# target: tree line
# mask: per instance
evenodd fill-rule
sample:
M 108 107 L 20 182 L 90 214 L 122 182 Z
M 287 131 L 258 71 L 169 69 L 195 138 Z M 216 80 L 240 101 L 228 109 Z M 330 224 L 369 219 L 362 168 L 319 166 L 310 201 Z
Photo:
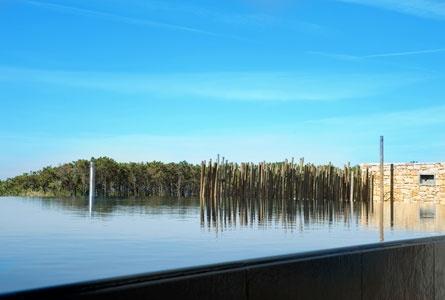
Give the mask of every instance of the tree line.
M 199 194 L 200 174 L 200 166 L 185 162 L 173 163 L 163 163 L 158 161 L 138 163 L 120 163 L 108 157 L 95 158 L 96 172 L 96 192 L 98 197 L 137 197 L 164 196 L 187 197 Z M 23 174 L 0 182 L 0 196 L 25 195 L 48 196 L 87 196 L 89 192 L 90 161 L 82 159 L 54 167 L 49 166 L 37 171 Z

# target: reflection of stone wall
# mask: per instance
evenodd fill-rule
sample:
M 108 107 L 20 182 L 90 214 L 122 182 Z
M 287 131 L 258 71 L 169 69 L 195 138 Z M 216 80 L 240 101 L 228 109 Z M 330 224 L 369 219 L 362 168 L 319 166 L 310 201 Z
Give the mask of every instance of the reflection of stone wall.
M 404 163 L 400 164 L 394 164 L 394 197 L 395 201 L 412 202 L 424 202 L 441 203 L 445 204 L 445 163 L 432 163 L 428 164 L 412 163 Z M 380 201 L 380 188 L 379 184 L 380 180 L 379 164 L 364 164 L 360 166 L 365 171 L 367 167 L 374 176 L 374 200 Z M 384 173 L 384 183 L 385 201 L 389 200 L 390 184 L 390 164 L 385 164 Z M 420 174 L 428 174 L 435 175 L 435 185 L 420 185 Z
M 410 230 L 420 232 L 426 232 L 430 233 L 437 232 L 445 232 L 445 205 L 434 204 L 406 203 L 396 202 L 394 205 L 394 218 L 393 223 L 395 228 L 399 230 Z M 378 228 L 379 224 L 378 203 L 374 208 L 374 213 L 367 218 L 363 210 L 361 216 L 362 224 L 365 223 L 370 226 Z M 384 225 L 386 229 L 390 227 L 391 222 L 390 215 L 390 205 L 387 201 L 384 206 Z

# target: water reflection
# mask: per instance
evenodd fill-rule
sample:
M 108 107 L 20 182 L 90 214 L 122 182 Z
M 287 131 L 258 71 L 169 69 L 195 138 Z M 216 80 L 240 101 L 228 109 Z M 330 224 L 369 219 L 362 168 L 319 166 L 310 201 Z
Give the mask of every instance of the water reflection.
M 383 227 L 387 230 L 395 231 L 400 230 L 409 230 L 425 232 L 445 232 L 445 205 L 442 205 L 430 203 L 403 203 L 395 202 L 393 212 L 394 216 L 391 223 L 391 212 L 389 203 L 384 203 L 383 223 Z M 380 221 L 380 214 L 371 213 L 368 217 L 367 225 L 375 228 Z
M 91 206 L 88 199 L 68 198 L 57 199 L 45 198 L 20 198 L 20 200 L 49 211 L 64 211 L 73 216 L 101 220 L 105 220 L 117 216 L 158 215 L 174 215 L 180 218 L 195 218 L 203 229 L 218 232 L 247 228 L 280 228 L 288 230 L 309 231 L 315 227 L 332 227 L 337 226 L 371 228 L 378 230 L 379 240 L 384 240 L 385 231 L 392 230 L 410 230 L 424 232 L 445 232 L 445 205 L 410 203 L 395 202 L 391 208 L 390 203 L 370 203 L 343 201 L 308 201 L 282 200 L 258 201 L 254 199 L 250 200 L 222 200 L 206 205 L 196 198 L 189 198 L 153 197 L 146 199 L 131 198 L 127 199 L 109 198 L 97 198 Z
M 88 217 L 105 220 L 117 215 L 167 215 L 174 214 L 178 216 L 198 218 L 202 228 L 219 232 L 247 227 L 252 228 L 267 228 L 271 227 L 303 231 L 315 226 L 325 226 L 366 227 L 378 229 L 380 240 L 384 240 L 385 230 L 413 230 L 425 232 L 445 232 L 445 205 L 395 202 L 392 208 L 390 203 L 365 203 L 345 201 L 306 201 L 284 200 L 259 201 L 227 200 L 205 205 L 196 198 L 181 199 L 168 197 L 154 197 L 146 199 L 131 198 L 127 199 L 109 198 L 97 198 L 90 207 L 88 199 L 73 199 L 69 198 L 59 199 L 22 199 L 35 205 L 39 205 L 44 209 L 53 211 L 62 210 L 79 217 Z
M 93 207 L 93 200 L 91 196 L 90 196 L 88 205 L 89 209 L 89 216 L 92 217 Z
M 366 223 L 369 217 L 372 207 L 367 203 L 355 203 L 347 201 L 320 201 L 312 200 L 308 201 L 282 200 L 257 201 L 257 200 L 228 200 L 224 201 L 214 202 L 209 205 L 201 202 L 201 226 L 210 229 L 218 231 L 222 231 L 239 227 L 249 227 L 256 226 L 266 228 L 270 226 L 288 229 L 298 229 L 303 230 L 304 226 L 317 225 L 324 225 L 343 224 L 347 226 L 360 223 L 362 218 Z
M 199 208 L 199 200 L 195 198 L 182 199 L 167 197 L 153 197 L 149 198 L 96 198 L 93 203 L 89 203 L 89 199 L 77 198 L 62 198 L 58 199 L 50 198 L 19 198 L 23 201 L 29 202 L 30 204 L 39 205 L 44 209 L 54 211 L 63 211 L 68 212 L 72 215 L 83 217 L 90 217 L 96 219 L 105 219 L 117 215 L 126 215 L 171 214 L 186 215 L 191 214 L 195 215 Z
M 282 200 L 259 201 L 255 200 L 227 200 L 216 202 L 201 202 L 201 227 L 219 232 L 245 227 L 254 228 L 266 228 L 271 227 L 303 231 L 306 229 L 310 231 L 315 227 L 322 227 L 343 226 L 347 228 L 356 227 L 377 229 L 380 242 L 385 240 L 385 231 L 404 230 L 427 232 L 445 232 L 445 205 L 410 203 L 394 203 L 384 202 L 370 203 L 343 201 L 322 201 L 310 200 L 306 201 Z
M 385 202 L 382 215 L 378 204 L 343 201 L 305 201 L 283 200 L 266 201 L 250 200 L 220 200 L 204 206 L 199 199 L 180 198 L 120 199 L 96 199 L 90 208 L 88 199 L 53 199 L 9 197 L 0 199 L 0 289 L 0 293 L 9 291 L 140 273 L 215 263 L 364 244 L 377 242 L 382 232 L 386 241 L 428 236 L 445 232 L 445 206 L 410 203 L 394 203 L 393 218 L 389 204 Z M 381 215 L 384 221 L 379 231 Z

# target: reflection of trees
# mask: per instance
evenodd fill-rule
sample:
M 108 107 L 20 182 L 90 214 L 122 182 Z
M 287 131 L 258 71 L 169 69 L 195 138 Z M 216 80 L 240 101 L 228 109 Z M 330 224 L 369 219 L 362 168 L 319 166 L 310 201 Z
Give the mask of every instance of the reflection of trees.
M 152 197 L 148 198 L 98 198 L 94 200 L 93 210 L 95 217 L 100 216 L 105 217 L 113 214 L 117 212 L 127 215 L 142 215 L 147 214 L 151 215 L 160 214 L 169 214 L 173 213 L 179 215 L 197 214 L 199 209 L 199 201 L 195 198 L 186 198 L 179 199 L 175 197 Z M 58 199 L 50 198 L 30 198 L 25 200 L 40 203 L 44 209 L 55 210 L 62 210 L 77 215 L 84 216 L 88 216 L 88 200 L 77 198 L 62 198 Z

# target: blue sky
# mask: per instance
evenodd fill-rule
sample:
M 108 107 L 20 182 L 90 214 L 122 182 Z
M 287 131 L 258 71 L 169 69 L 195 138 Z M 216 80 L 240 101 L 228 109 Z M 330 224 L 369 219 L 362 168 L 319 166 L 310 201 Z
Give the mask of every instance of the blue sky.
M 0 5 L 0 139 L 0 178 L 5 178 L 45 166 L 93 156 L 108 155 L 120 161 L 145 161 L 150 160 L 199 162 L 219 153 L 234 161 L 280 160 L 293 157 L 317 163 L 331 162 L 338 164 L 377 161 L 379 135 L 385 135 L 387 161 L 445 161 L 445 2 L 432 0 L 299 0 L 156 1 L 144 0 L 39 1 L 1 0 Z

